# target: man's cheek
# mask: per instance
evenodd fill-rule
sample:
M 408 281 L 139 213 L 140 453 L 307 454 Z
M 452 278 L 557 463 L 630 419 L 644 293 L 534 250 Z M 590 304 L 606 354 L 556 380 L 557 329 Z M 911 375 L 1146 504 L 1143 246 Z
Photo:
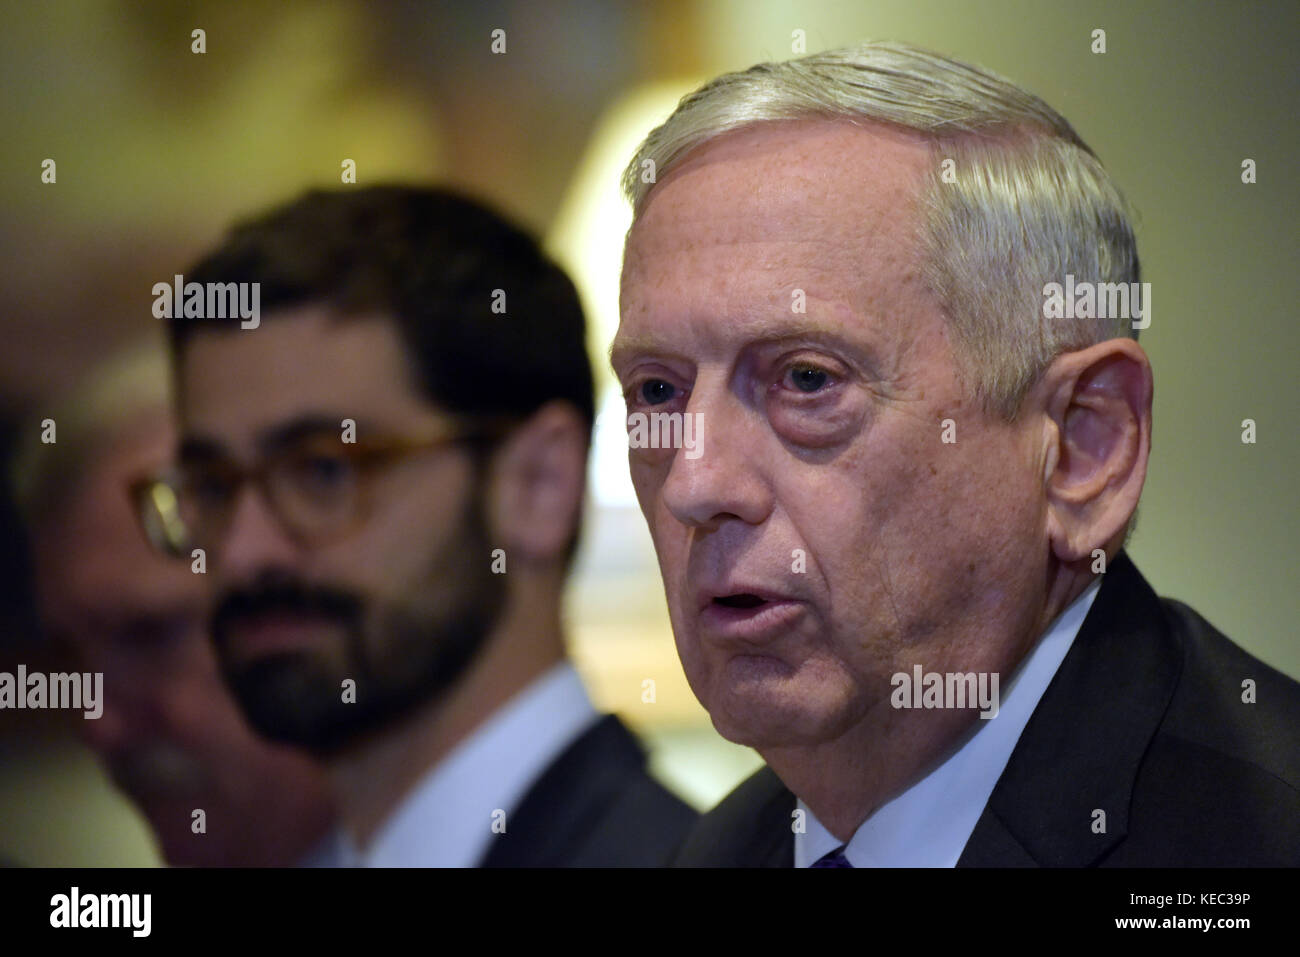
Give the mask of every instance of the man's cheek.
M 655 475 L 644 463 L 640 463 L 633 459 L 630 464 L 630 477 L 638 503 L 643 515 L 653 526 L 657 513 L 663 507 L 659 493 L 662 486 L 662 477 Z
M 642 510 L 654 545 L 662 565 L 668 565 L 670 561 L 670 550 L 674 548 L 676 541 L 684 529 L 658 496 L 652 497 L 642 498 L 643 506 Z

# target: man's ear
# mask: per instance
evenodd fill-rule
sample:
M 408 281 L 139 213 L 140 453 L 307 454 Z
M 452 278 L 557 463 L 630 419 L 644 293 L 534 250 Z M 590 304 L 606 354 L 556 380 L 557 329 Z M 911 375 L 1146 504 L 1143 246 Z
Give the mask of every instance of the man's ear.
M 1045 416 L 1044 478 L 1049 540 L 1056 556 L 1065 563 L 1090 558 L 1094 549 L 1102 548 L 1109 558 L 1118 548 L 1143 488 L 1150 449 L 1153 379 L 1148 357 L 1135 340 L 1117 338 L 1057 357 L 1035 388 Z
M 487 503 L 489 525 L 495 542 L 501 542 L 513 562 L 515 555 L 527 562 L 561 561 L 580 520 L 584 494 L 589 432 L 579 412 L 569 403 L 554 401 L 543 406 L 511 434 L 492 455 Z

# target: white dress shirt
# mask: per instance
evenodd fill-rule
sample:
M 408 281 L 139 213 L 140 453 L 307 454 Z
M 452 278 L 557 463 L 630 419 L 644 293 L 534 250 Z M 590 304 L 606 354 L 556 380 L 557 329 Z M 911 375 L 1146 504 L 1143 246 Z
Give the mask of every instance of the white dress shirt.
M 302 863 L 302 867 L 477 867 L 498 835 L 492 825 L 502 811 L 507 834 L 511 815 L 534 782 L 559 755 L 599 719 L 573 666 L 565 660 L 511 699 L 424 776 L 386 821 L 365 849 L 358 849 L 343 828 L 335 829 Z
M 1059 615 L 1001 692 L 1000 710 L 992 719 L 976 719 L 974 733 L 947 760 L 895 798 L 878 808 L 854 833 L 843 854 L 854 867 L 950 867 L 955 866 L 1030 717 L 1069 650 L 1101 586 L 1100 576 Z M 805 813 L 806 833 L 795 834 L 795 867 L 806 867 L 842 845 L 800 800 L 797 807 Z

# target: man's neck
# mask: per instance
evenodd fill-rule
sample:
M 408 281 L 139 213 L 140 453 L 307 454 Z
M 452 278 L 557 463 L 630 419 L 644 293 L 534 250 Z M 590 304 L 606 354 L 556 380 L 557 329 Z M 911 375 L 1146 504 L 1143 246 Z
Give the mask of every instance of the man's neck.
M 826 829 L 845 844 L 878 807 L 897 796 L 944 761 L 967 737 L 977 719 L 975 711 L 894 709 L 887 698 L 878 702 L 862 719 L 837 739 L 812 746 L 796 746 L 759 749 L 762 758 L 793 793 L 800 797 Z M 1093 578 L 1086 565 L 1054 566 L 1041 609 L 1027 629 L 1022 624 L 1017 630 L 1023 637 L 1006 645 L 996 670 L 1008 679 L 1057 618 L 1085 590 Z
M 511 615 L 497 627 L 476 659 L 453 687 L 397 725 L 376 735 L 332 763 L 331 769 L 342 825 L 357 846 L 365 849 L 416 784 L 431 770 L 505 704 L 564 658 L 558 611 L 551 616 L 538 616 L 524 624 L 519 615 Z

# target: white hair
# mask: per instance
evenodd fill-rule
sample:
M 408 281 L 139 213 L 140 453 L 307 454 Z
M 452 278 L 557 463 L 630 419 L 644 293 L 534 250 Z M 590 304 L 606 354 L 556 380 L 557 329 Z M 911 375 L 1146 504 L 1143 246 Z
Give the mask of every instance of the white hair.
M 1112 338 L 1137 335 L 1127 319 L 1044 319 L 1044 285 L 1072 275 L 1080 282 L 1138 283 L 1139 262 L 1127 204 L 1098 159 L 1063 117 L 1038 98 L 994 73 L 902 43 L 872 42 L 722 75 L 682 99 L 673 114 L 643 141 L 623 175 L 622 187 L 637 217 L 654 185 L 691 151 L 720 136 L 760 122 L 820 118 L 887 124 L 925 136 L 934 157 L 921 192 L 921 249 L 926 280 L 954 334 L 960 374 L 986 410 L 1013 419 L 1027 390 L 1057 355 Z
M 124 429 L 139 417 L 170 414 L 171 375 L 167 352 L 159 335 L 151 335 L 125 344 L 92 367 L 82 379 L 59 394 L 47 398 L 42 417 L 54 420 L 57 440 L 48 444 L 41 440 L 43 430 L 31 423 L 16 453 L 10 476 L 14 501 L 29 527 L 54 516 L 74 482 L 84 474 L 99 454 L 120 439 Z

